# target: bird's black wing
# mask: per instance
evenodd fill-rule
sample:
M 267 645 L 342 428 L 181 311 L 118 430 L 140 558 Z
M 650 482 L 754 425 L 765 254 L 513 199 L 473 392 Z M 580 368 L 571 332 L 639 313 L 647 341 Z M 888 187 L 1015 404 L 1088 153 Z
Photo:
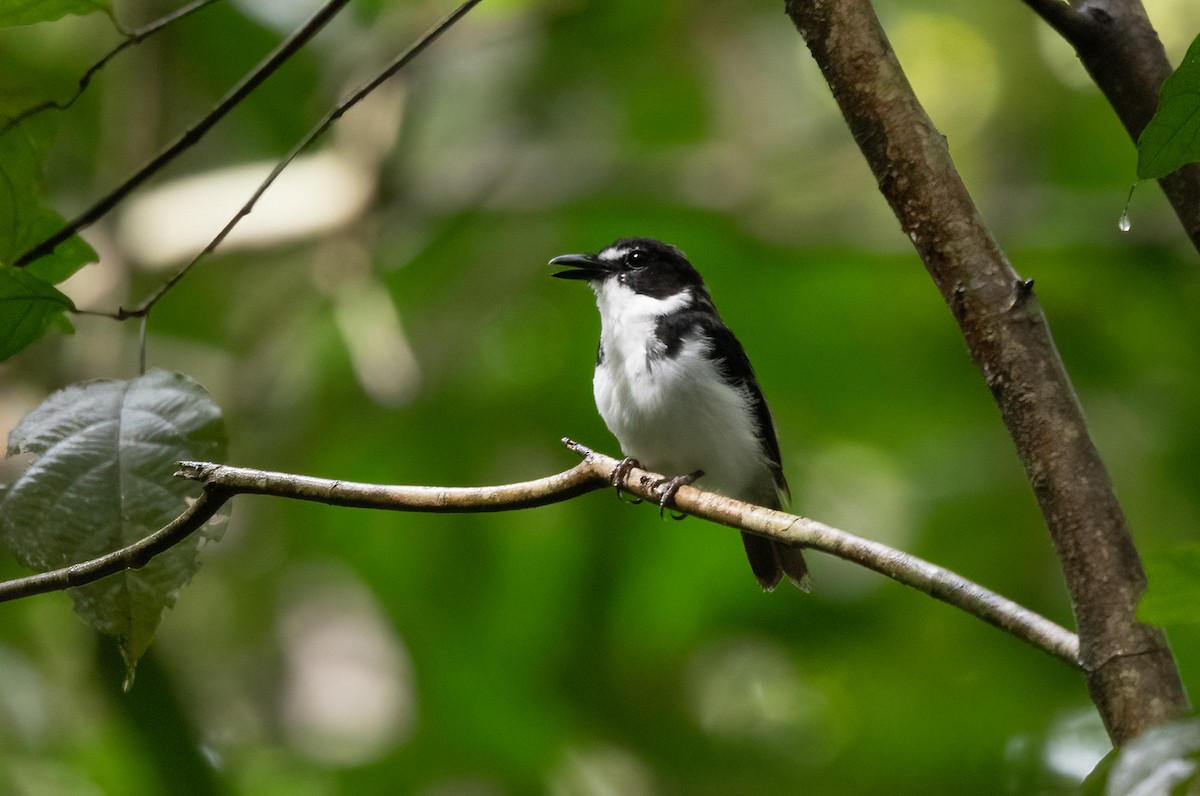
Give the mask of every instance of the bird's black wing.
M 655 328 L 658 344 L 648 356 L 669 358 L 677 356 L 686 340 L 699 338 L 711 341 L 709 355 L 726 381 L 745 392 L 749 399 L 758 435 L 762 442 L 777 492 L 790 499 L 789 490 L 783 472 L 779 447 L 774 423 L 750 362 L 741 344 L 710 306 L 701 309 L 674 313 L 659 318 Z M 811 590 L 811 583 L 801 547 L 767 539 L 744 531 L 742 538 L 751 567 L 761 587 L 771 592 L 785 575 L 801 590 L 807 592 Z M 779 508 L 777 501 L 769 507 Z
M 784 476 L 776 430 L 770 411 L 757 381 L 753 367 L 741 344 L 733 333 L 714 312 L 698 310 L 673 313 L 659 318 L 656 327 L 656 335 L 661 346 L 658 354 L 669 359 L 677 354 L 685 339 L 701 336 L 711 341 L 710 357 L 717 363 L 722 374 L 728 382 L 746 391 L 749 397 L 758 435 L 763 443 L 776 485 L 780 492 L 790 497 L 789 489 Z
M 709 332 L 713 341 L 712 356 L 718 363 L 724 376 L 747 391 L 754 415 L 757 433 L 763 442 L 776 484 L 781 493 L 790 497 L 789 490 L 783 471 L 781 455 L 775 425 L 765 398 L 758 384 L 753 367 L 740 342 L 729 328 L 722 323 L 711 323 Z

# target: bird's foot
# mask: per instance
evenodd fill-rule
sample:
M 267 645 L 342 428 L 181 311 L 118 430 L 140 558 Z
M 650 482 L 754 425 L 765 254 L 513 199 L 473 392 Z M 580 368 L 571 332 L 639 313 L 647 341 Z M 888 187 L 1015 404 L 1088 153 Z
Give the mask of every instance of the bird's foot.
M 640 468 L 641 466 L 637 460 L 631 457 L 625 457 L 614 469 L 611 478 L 611 484 L 615 488 L 618 498 L 631 503 L 635 505 L 643 502 L 641 498 L 633 497 L 627 499 L 625 496 L 624 484 L 629 473 L 635 467 Z
M 704 471 L 698 470 L 688 474 L 677 476 L 673 478 L 660 480 L 653 485 L 653 489 L 661 489 L 659 495 L 660 517 L 664 516 L 669 504 L 673 503 L 677 492 L 683 486 L 692 484 L 704 475 Z M 679 520 L 684 519 L 686 515 L 672 510 L 671 515 L 672 519 Z

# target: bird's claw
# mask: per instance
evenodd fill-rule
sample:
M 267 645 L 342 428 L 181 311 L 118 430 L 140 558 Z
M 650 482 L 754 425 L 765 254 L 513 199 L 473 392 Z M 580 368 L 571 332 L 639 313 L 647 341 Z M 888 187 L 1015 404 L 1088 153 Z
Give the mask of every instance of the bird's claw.
M 641 466 L 639 462 L 631 457 L 625 457 L 614 469 L 611 478 L 611 484 L 615 488 L 618 498 L 634 505 L 642 503 L 643 499 L 636 497 L 626 498 L 626 492 L 624 488 L 625 481 L 629 473 L 633 468 Z
M 677 476 L 673 478 L 660 480 L 653 485 L 653 489 L 661 489 L 659 495 L 660 517 L 664 516 L 669 504 L 673 503 L 677 492 L 683 486 L 690 485 L 705 474 L 701 469 L 689 474 Z M 673 510 L 670 515 L 674 520 L 682 520 L 687 515 Z

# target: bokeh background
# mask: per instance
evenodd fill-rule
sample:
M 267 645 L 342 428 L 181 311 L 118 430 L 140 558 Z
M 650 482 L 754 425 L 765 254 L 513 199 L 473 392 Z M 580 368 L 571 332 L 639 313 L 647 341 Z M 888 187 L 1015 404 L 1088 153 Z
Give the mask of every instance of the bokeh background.
M 148 363 L 195 376 L 225 409 L 235 464 L 373 482 L 466 485 L 528 480 L 572 466 L 561 435 L 618 454 L 592 403 L 590 381 L 599 318 L 586 288 L 549 279 L 548 258 L 643 234 L 676 243 L 692 257 L 751 356 L 776 417 L 796 511 L 941 563 L 1070 627 L 1066 594 L 1042 519 L 986 387 L 970 362 L 952 319 L 879 194 L 802 42 L 776 1 L 487 0 L 410 68 L 345 117 L 319 147 L 294 165 L 227 246 L 196 268 L 156 309 L 149 324 Z M 1081 678 L 1055 660 L 912 590 L 813 553 L 814 594 L 758 592 L 733 532 L 594 493 L 566 504 L 512 514 L 447 517 L 374 513 L 262 498 L 237 498 L 230 528 L 164 621 L 128 695 L 114 645 L 86 630 L 60 594 L 0 606 L 0 790 L 16 793 L 423 794 L 1054 793 L 1070 791 L 1107 748 Z M 1200 513 L 1200 312 L 1197 260 L 1155 185 L 1136 188 L 1126 234 L 1117 229 L 1136 166 L 1133 146 L 1070 52 L 1020 1 L 878 0 L 888 34 L 990 226 L 1023 277 L 1032 277 L 1144 555 L 1152 559 L 1195 537 Z M 64 288 L 84 308 L 134 304 L 209 240 L 271 165 L 329 107 L 450 9 L 448 2 L 356 0 L 315 42 L 168 170 L 85 235 L 103 257 Z M 59 123 L 46 174 L 55 206 L 69 216 L 123 178 L 194 120 L 316 6 L 313 2 L 223 1 L 114 60 Z M 81 379 L 136 375 L 137 327 L 81 316 L 74 337 L 53 334 L 0 367 L 0 429 L 5 433 L 52 390 Z M 0 32 L 0 102 L 6 112 L 69 95 L 82 72 L 120 40 L 102 14 Z M 1200 7 L 1190 0 L 1145 0 L 1174 63 L 1200 29 Z M 1200 634 L 1189 625 L 1168 628 L 1192 694 L 1200 693 Z M 173 3 L 116 0 L 116 17 L 132 28 L 171 10 Z M 24 574 L 6 555 L 0 577 Z

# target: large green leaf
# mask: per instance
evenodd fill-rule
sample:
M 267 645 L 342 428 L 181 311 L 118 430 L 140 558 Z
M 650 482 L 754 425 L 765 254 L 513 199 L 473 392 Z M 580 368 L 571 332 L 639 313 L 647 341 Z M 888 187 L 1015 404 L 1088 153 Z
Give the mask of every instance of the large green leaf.
M 110 4 L 105 0 L 3 0 L 0 4 L 0 27 L 7 27 L 34 24 L 41 22 L 52 21 L 71 14 L 86 14 L 98 11 L 110 11 Z
M 1139 179 L 1149 179 L 1161 177 L 1190 162 L 1200 160 L 1200 36 L 1193 41 L 1178 69 L 1163 82 L 1158 109 L 1139 137 L 1137 175 Z
M 196 485 L 172 476 L 175 460 L 220 460 L 225 453 L 225 433 L 220 411 L 200 385 L 184 375 L 155 370 L 130 381 L 98 381 L 72 385 L 50 396 L 20 422 L 10 435 L 8 455 L 31 454 L 37 457 L 0 501 L 0 539 L 24 564 L 39 570 L 53 569 L 95 557 L 145 537 L 180 514 L 197 491 Z M 117 574 L 71 592 L 77 613 L 99 631 L 116 636 L 131 679 L 135 664 L 151 641 L 162 614 L 198 568 L 197 551 L 202 538 L 214 538 L 221 523 L 210 523 L 203 531 L 155 558 L 147 567 Z
M 7 359 L 40 337 L 49 325 L 59 319 L 65 320 L 64 312 L 72 306 L 72 302 L 52 285 L 23 270 L 9 267 L 0 267 L 0 361 Z

